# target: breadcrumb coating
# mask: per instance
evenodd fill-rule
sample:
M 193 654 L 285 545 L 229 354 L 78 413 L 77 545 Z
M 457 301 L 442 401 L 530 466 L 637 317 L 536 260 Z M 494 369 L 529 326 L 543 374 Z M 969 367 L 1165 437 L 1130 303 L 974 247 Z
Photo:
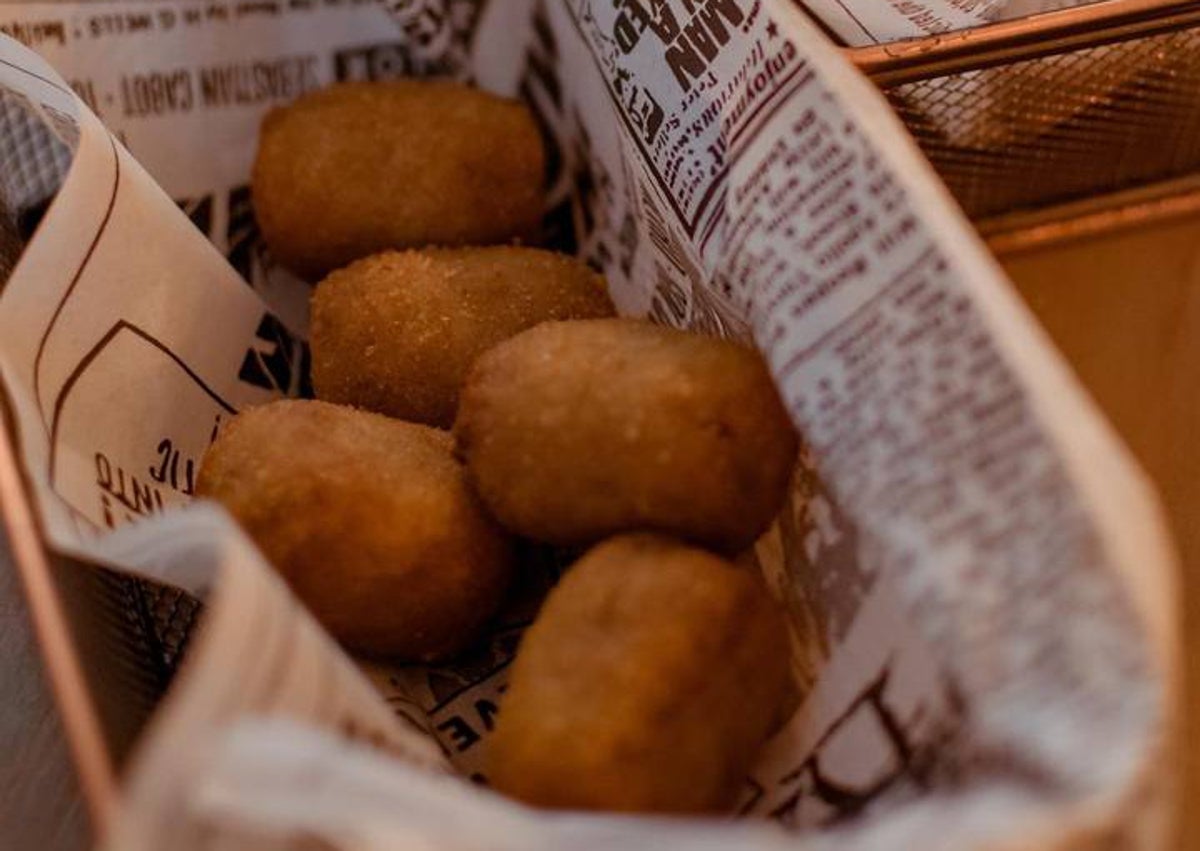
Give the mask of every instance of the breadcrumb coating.
M 385 252 L 358 261 L 326 277 L 313 292 L 311 318 L 312 375 L 316 396 L 324 400 L 357 406 L 410 421 L 448 427 L 453 423 L 462 383 L 475 358 L 496 344 L 543 321 L 613 316 L 603 277 L 570 256 L 532 248 L 496 246 Z
M 446 432 L 318 401 L 282 400 L 244 411 L 227 424 L 202 458 L 196 495 L 217 500 L 228 510 L 332 635 L 357 652 L 400 660 L 427 661 L 448 657 L 467 645 L 500 606 L 512 570 L 509 540 L 479 505 L 451 451 L 452 441 Z
M 624 318 L 544 323 L 495 346 L 476 361 L 463 388 L 455 431 L 459 455 L 465 460 L 473 484 L 494 516 L 516 534 L 559 545 L 585 544 L 622 531 L 658 531 L 733 554 L 751 544 L 766 529 L 782 505 L 797 452 L 797 436 L 759 353 L 738 344 Z
M 264 120 L 251 181 L 256 218 L 273 257 L 302 277 L 314 281 L 349 262 L 388 248 L 501 243 L 536 238 L 543 204 L 544 149 L 536 123 L 525 105 L 451 81 L 406 80 L 342 83 L 304 95 L 292 104 L 272 110 Z
M 756 577 L 715 556 L 654 535 L 629 535 L 599 544 L 574 565 L 548 597 L 536 621 L 522 639 L 488 752 L 488 778 L 495 789 L 535 805 L 560 808 L 679 813 L 710 811 L 730 806 L 759 749 L 779 720 L 789 688 L 787 631 L 782 615 Z

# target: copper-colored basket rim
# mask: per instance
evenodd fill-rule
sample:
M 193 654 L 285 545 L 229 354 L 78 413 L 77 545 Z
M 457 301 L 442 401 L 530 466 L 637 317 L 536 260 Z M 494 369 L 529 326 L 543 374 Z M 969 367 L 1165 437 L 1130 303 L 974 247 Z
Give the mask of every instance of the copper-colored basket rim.
M 1153 226 L 1200 215 L 1200 174 L 1185 177 L 1031 211 L 1021 211 L 975 222 L 975 226 L 993 254 L 1002 258 L 1031 250 Z

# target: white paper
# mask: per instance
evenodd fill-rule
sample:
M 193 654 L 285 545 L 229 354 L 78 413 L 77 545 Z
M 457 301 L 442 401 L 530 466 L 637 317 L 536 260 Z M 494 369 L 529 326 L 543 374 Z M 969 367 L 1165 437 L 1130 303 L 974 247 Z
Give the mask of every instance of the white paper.
M 396 47 L 401 27 L 376 0 L 273 0 L 263 3 L 228 0 L 156 0 L 136 3 L 84 0 L 77 2 L 0 3 L 0 32 L 21 35 L 44 56 L 217 248 L 293 330 L 304 332 L 307 287 L 274 263 L 259 241 L 250 203 L 248 179 L 259 124 L 269 108 L 290 101 L 303 92 L 343 80 L 367 79 L 416 69 Z
M 532 105 L 552 144 L 549 229 L 605 270 L 618 308 L 666 323 L 755 340 L 810 447 L 779 526 L 759 545 L 757 558 L 806 639 L 794 665 L 809 697 L 764 753 L 742 795 L 743 810 L 808 833 L 815 848 L 981 847 L 988 843 L 1160 846 L 1176 678 L 1171 553 L 1153 494 L 874 89 L 789 2 L 548 3 L 395 2 L 390 35 L 411 70 L 445 72 L 521 96 Z M 297 387 L 303 348 L 142 174 L 77 106 L 79 139 L 71 174 L 0 298 L 0 363 L 53 543 L 211 594 L 205 623 L 222 623 L 224 574 L 196 568 L 182 519 L 150 518 L 107 542 L 96 531 L 140 512 L 105 513 L 104 499 L 141 471 L 188 469 L 228 411 Z M 186 690 L 189 681 L 252 682 L 255 639 L 239 635 L 236 652 L 219 640 L 191 658 L 138 754 L 120 835 L 135 847 L 156 847 L 165 824 L 213 835 L 248 827 L 262 847 L 285 847 L 299 835 L 340 836 L 341 779 L 327 808 L 298 794 L 299 766 L 319 763 L 354 787 L 366 775 L 377 791 L 353 809 L 357 842 L 439 848 L 486 845 L 516 818 L 553 847 L 602 848 L 616 839 L 673 846 L 696 835 L 651 821 L 589 818 L 596 830 L 556 834 L 552 819 L 472 791 L 433 780 L 447 804 L 480 814 L 470 826 L 406 816 L 400 800 L 426 783 L 410 770 L 306 733 L 256 745 L 222 731 L 236 716 L 264 710 L 248 697 L 213 710 Z M 462 773 L 478 775 L 521 617 L 516 609 L 475 657 L 443 669 L 368 669 L 382 696 L 348 685 L 354 715 L 376 720 L 388 702 L 400 717 L 392 732 L 414 754 L 430 734 Z M 247 594 L 238 618 L 311 624 L 220 521 L 206 521 L 214 556 L 268 591 Z M 327 715 L 302 708 L 314 679 L 296 666 L 286 714 L 328 726 Z M 770 847 L 781 834 L 748 821 L 730 832 L 745 847 Z M 127 336 L 104 337 L 120 321 L 151 333 L 165 360 Z M 154 479 L 151 514 L 189 495 Z M 171 751 L 182 736 L 221 758 L 200 761 Z M 241 46 L 249 58 L 275 49 L 260 32 Z M 319 655 L 340 672 L 349 666 L 327 642 Z M 142 46 L 159 63 L 182 45 Z M 253 776 L 257 795 L 225 794 Z M 5 46 L 14 65 L 36 64 L 25 52 Z M 116 162 L 129 179 L 112 192 Z
M 846 45 L 856 47 L 960 31 L 997 21 L 1007 20 L 1086 4 L 1097 0 L 801 0 L 801 5 Z
M 1001 20 L 1013 19 L 1031 15 L 1071 8 L 1092 3 L 1099 2 L 1099 0 L 1009 0 L 1000 6 L 994 19 Z
M 247 363 L 261 365 L 260 354 L 275 354 L 259 336 L 267 315 L 260 300 L 91 114 L 71 100 L 52 70 L 8 41 L 0 44 L 1 67 L 14 69 L 3 82 L 35 114 L 56 110 L 62 135 L 75 146 L 74 159 L 61 190 L 42 221 L 42 237 L 32 241 L 0 294 L 0 363 L 27 473 L 48 538 L 59 548 L 176 585 L 208 599 L 208 612 L 168 700 L 144 737 L 128 789 L 128 807 L 139 817 L 120 821 L 113 847 L 154 849 L 200 843 L 178 811 L 180 797 L 204 759 L 214 731 L 247 711 L 326 725 L 381 744 L 404 758 L 430 767 L 443 765 L 441 753 L 431 739 L 393 715 L 350 660 L 331 642 L 224 514 L 206 506 L 167 514 L 167 509 L 189 502 L 198 458 L 235 407 L 272 398 Z M 116 535 L 99 537 L 100 531 L 153 515 L 162 523 L 127 525 Z
M 965 29 L 985 23 L 994 12 L 1004 6 L 1007 0 L 803 0 L 803 5 L 848 45 L 855 46 L 881 43 Z

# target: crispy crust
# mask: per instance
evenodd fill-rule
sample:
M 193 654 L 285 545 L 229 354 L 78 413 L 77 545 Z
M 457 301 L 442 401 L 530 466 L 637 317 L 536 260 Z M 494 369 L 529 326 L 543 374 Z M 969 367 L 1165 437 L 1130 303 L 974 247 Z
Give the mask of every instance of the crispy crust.
M 521 535 L 556 544 L 587 544 L 616 532 L 641 530 L 665 532 L 730 553 L 744 548 L 765 530 L 782 504 L 797 451 L 797 437 L 759 354 L 733 343 L 631 320 L 608 319 L 541 324 L 489 350 L 477 360 L 463 389 L 455 432 L 459 454 L 467 463 L 471 480 L 493 514 L 506 526 Z
M 453 423 L 461 386 L 471 364 L 484 350 L 542 321 L 613 316 L 603 277 L 572 257 L 534 248 L 499 246 L 386 252 L 360 260 L 326 277 L 315 290 L 312 301 L 312 372 L 316 396 L 329 401 L 354 405 L 407 420 L 445 427 Z
M 536 237 L 542 209 L 544 150 L 535 121 L 523 104 L 447 81 L 398 80 L 389 82 L 340 84 L 306 95 L 290 105 L 272 110 L 264 121 L 252 174 L 252 192 L 258 223 L 275 259 L 311 281 L 356 259 L 388 248 L 501 243 Z
M 500 791 L 539 806 L 636 812 L 699 812 L 729 807 L 759 748 L 775 724 L 788 691 L 788 643 L 783 617 L 756 578 L 715 556 L 657 536 L 633 535 L 609 539 L 586 554 L 549 595 L 537 620 L 523 638 L 488 753 L 490 783 Z
M 512 571 L 508 539 L 480 508 L 452 454 L 447 433 L 317 401 L 284 400 L 247 410 L 228 423 L 202 460 L 196 494 L 221 501 L 332 635 L 359 652 L 405 660 L 434 660 L 453 654 L 470 642 L 500 605 Z

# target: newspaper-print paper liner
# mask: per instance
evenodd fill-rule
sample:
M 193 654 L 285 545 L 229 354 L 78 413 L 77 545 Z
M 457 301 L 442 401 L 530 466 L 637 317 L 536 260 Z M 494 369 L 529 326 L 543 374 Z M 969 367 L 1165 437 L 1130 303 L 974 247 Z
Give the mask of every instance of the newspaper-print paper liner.
M 756 553 L 773 586 L 821 637 L 808 699 L 766 750 L 747 786 L 741 810 L 793 828 L 825 827 L 803 840 L 817 847 L 1159 847 L 1175 685 L 1172 560 L 1152 493 L 1016 299 L 875 91 L 851 70 L 814 27 L 786 3 L 665 3 L 629 24 L 630 3 L 395 3 L 389 40 L 407 60 L 402 70 L 452 73 L 529 100 L 553 144 L 550 225 L 606 271 L 621 310 L 715 333 L 755 338 L 812 448 L 790 509 Z M 210 595 L 202 630 L 132 769 L 114 848 L 190 847 L 196 836 L 240 847 L 246 823 L 264 848 L 320 837 L 340 848 L 372 841 L 444 847 L 494 847 L 513 818 L 545 847 L 694 843 L 764 847 L 795 841 L 769 827 L 666 828 L 661 821 L 579 817 L 580 832 L 466 786 L 436 785 L 445 805 L 409 819 L 399 799 L 421 800 L 425 775 L 312 734 L 222 735 L 235 716 L 265 713 L 368 735 L 422 765 L 438 765 L 417 729 L 432 732 L 462 772 L 477 766 L 515 633 L 501 628 L 484 663 L 437 671 L 369 671 L 401 719 L 395 721 L 328 640 L 278 641 L 278 633 L 317 634 L 309 619 L 219 514 L 180 508 L 99 538 L 93 532 L 189 498 L 189 470 L 232 410 L 299 386 L 303 349 L 42 61 L 6 42 L 2 82 L 31 102 L 74 117 L 80 132 L 70 173 L 0 298 L 0 360 L 28 475 L 54 545 Z M 247 57 L 273 50 L 262 31 L 244 47 Z M 158 477 L 164 444 L 182 475 Z M 273 663 L 246 649 L 279 647 Z M 321 708 L 331 689 L 340 697 L 336 713 Z M 229 639 L 218 625 L 232 621 L 244 629 Z M 314 786 L 311 765 L 322 765 L 328 780 Z M 334 669 L 338 687 L 308 670 Z M 239 580 L 253 591 L 222 593 Z M 379 797 L 357 794 L 377 781 Z
M 851 46 L 886 43 L 903 39 L 925 37 L 966 29 L 991 22 L 1006 20 L 1083 5 L 1098 0 L 799 0 L 800 4 L 844 43 Z

